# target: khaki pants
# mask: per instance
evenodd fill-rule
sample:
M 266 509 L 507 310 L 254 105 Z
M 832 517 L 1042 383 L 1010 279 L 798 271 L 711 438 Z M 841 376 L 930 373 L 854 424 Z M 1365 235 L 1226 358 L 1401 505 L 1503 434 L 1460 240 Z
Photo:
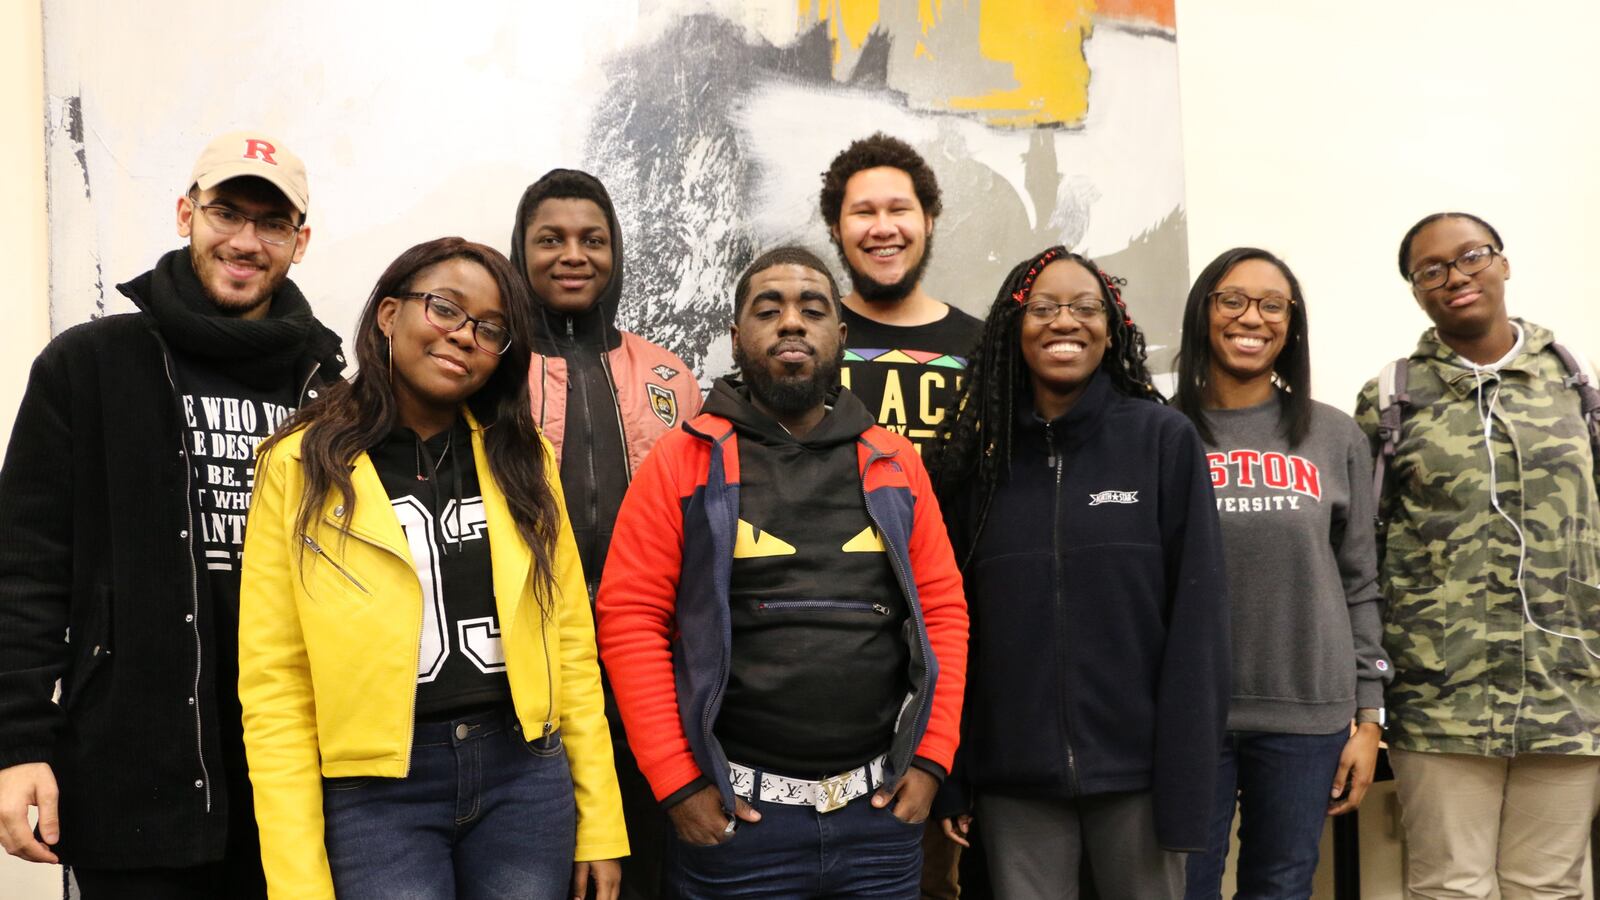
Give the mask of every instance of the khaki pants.
M 1600 805 L 1600 757 L 1529 754 L 1506 758 L 1390 750 L 1401 809 L 1407 859 L 1405 878 L 1408 896 L 1428 900 L 1498 898 L 1505 900 L 1578 900 L 1583 897 L 1581 877 L 1592 822 Z

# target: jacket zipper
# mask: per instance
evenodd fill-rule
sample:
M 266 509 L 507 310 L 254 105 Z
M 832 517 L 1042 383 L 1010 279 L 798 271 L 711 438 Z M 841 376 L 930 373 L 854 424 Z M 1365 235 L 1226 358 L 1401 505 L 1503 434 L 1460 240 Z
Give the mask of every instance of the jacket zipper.
M 540 741 L 545 745 L 542 750 L 549 751 L 548 741 L 553 729 L 553 680 L 547 632 L 548 618 L 542 611 L 540 616 L 541 634 L 541 641 L 546 671 L 547 697 L 547 709 Z
M 576 376 L 579 386 L 582 411 L 581 418 L 584 424 L 584 447 L 588 478 L 589 494 L 588 501 L 589 513 L 585 525 L 598 528 L 598 486 L 596 472 L 593 432 L 594 425 L 589 416 L 588 391 L 587 378 L 582 366 L 569 364 L 569 368 Z M 578 347 L 576 342 L 573 316 L 566 316 L 566 335 L 576 354 Z M 569 399 L 566 421 L 569 425 L 574 420 Z
M 317 541 L 307 534 L 301 534 L 302 539 L 305 545 L 315 553 L 320 556 L 331 566 L 352 584 L 364 593 L 371 594 L 369 590 L 347 570 L 324 551 Z
M 856 611 L 870 611 L 878 615 L 885 616 L 890 615 L 890 609 L 884 604 L 865 601 L 814 599 L 775 599 L 758 602 L 757 609 L 795 608 L 806 609 L 838 609 Z
M 1056 450 L 1052 423 L 1046 422 L 1044 427 L 1047 446 L 1047 461 L 1054 470 L 1054 488 L 1052 506 L 1052 530 L 1053 598 L 1057 616 L 1058 648 L 1055 656 L 1059 678 L 1064 694 L 1070 695 L 1070 684 L 1063 663 L 1065 644 L 1066 619 L 1062 601 L 1062 568 L 1061 561 L 1060 508 L 1064 462 Z M 1066 696 L 1061 711 L 1062 726 L 1069 787 L 1074 796 L 1082 795 L 1070 735 L 1070 696 Z
M 303 381 L 299 396 L 299 403 L 303 406 L 312 381 L 315 377 L 321 366 L 321 361 L 314 361 L 312 367 Z
M 421 610 L 420 605 L 417 609 L 418 617 L 413 643 L 414 649 L 414 663 L 410 670 L 412 685 L 409 714 L 407 720 L 407 734 L 405 744 L 406 765 L 405 776 L 409 776 L 412 761 L 411 750 L 414 740 L 417 695 L 416 688 L 416 673 L 420 666 Z M 385 551 L 399 558 L 411 568 L 410 561 L 387 545 L 362 535 L 351 529 L 347 534 L 369 545 Z
M 909 615 L 922 626 L 916 629 L 920 648 L 923 654 L 923 673 L 922 682 L 919 686 L 919 703 L 912 723 L 914 731 L 924 723 L 926 714 L 931 710 L 932 703 L 929 659 L 933 657 L 927 634 L 925 622 L 921 617 L 920 602 L 912 603 L 913 592 L 910 586 L 897 549 L 886 540 L 886 550 L 908 606 Z M 865 470 L 870 467 L 877 457 L 875 451 L 859 474 L 860 493 L 869 518 L 880 535 L 887 533 L 872 508 L 865 486 Z M 910 762 L 909 756 L 904 766 L 896 765 L 896 772 L 903 775 Z M 911 756 L 915 755 L 915 747 L 911 746 Z
M 193 515 L 193 466 L 185 439 L 180 438 L 180 448 L 184 461 L 186 526 L 183 530 L 188 548 L 188 559 L 191 578 L 191 629 L 195 644 L 195 666 L 191 692 L 191 699 L 194 711 L 197 760 L 200 765 L 206 813 L 211 811 L 211 781 L 204 756 L 200 690 L 202 655 L 200 632 L 200 612 L 198 602 L 198 578 L 193 554 L 194 546 L 193 532 L 197 525 Z M 170 356 L 165 343 L 157 333 L 157 341 L 163 352 L 163 366 L 175 399 L 178 395 L 178 387 L 171 371 Z
M 702 739 L 708 748 L 713 742 L 712 732 L 711 709 L 718 703 L 727 683 L 731 652 L 731 642 L 727 652 L 719 654 L 717 678 L 713 683 L 714 688 L 702 710 Z M 720 441 L 712 441 L 710 453 L 726 453 Z M 737 521 L 737 509 L 733 509 L 729 518 L 735 525 Z M 728 598 L 724 592 L 722 604 L 726 607 Z M 727 505 L 724 497 L 722 506 Z M 726 489 L 726 479 L 722 485 Z
M 627 434 L 623 423 L 616 384 L 609 364 L 607 352 L 602 351 L 600 358 L 602 370 L 605 376 L 612 400 L 612 406 L 615 416 L 619 438 L 623 451 L 623 457 L 625 480 L 625 485 L 631 485 L 632 471 L 631 455 L 629 451 Z

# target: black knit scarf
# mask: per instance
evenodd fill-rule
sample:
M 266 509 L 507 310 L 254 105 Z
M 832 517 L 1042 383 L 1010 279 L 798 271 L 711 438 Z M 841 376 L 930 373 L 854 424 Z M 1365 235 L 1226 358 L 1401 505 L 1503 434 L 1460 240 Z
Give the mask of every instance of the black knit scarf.
M 152 270 L 118 288 L 156 321 L 162 336 L 173 350 L 256 389 L 269 390 L 292 380 L 294 362 L 303 355 L 314 320 L 308 302 L 292 281 L 284 280 L 272 299 L 266 319 L 248 320 L 222 314 L 204 289 L 194 269 L 188 248 L 166 253 Z

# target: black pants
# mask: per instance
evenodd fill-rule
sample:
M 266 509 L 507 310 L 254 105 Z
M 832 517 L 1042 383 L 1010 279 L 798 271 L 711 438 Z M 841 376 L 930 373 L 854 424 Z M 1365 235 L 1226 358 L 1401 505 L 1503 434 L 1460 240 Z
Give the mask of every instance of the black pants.
M 615 765 L 620 789 L 630 850 L 630 854 L 621 860 L 621 900 L 657 900 L 661 895 L 663 861 L 667 842 L 671 834 L 669 819 L 656 800 L 652 788 L 640 771 L 612 702 L 608 702 Z M 612 701 L 607 689 L 607 700 Z
M 85 900 L 266 900 L 267 892 L 260 855 L 259 839 L 245 766 L 229 767 L 240 774 L 237 778 L 229 776 L 230 810 L 226 854 L 223 860 L 192 867 L 109 870 L 72 866 L 70 874 L 78 890 L 68 896 Z

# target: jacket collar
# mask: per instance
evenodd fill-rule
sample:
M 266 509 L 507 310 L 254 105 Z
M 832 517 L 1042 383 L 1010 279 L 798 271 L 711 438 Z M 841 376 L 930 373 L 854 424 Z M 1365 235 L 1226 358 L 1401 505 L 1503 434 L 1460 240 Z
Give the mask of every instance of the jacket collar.
M 1452 393 L 1459 399 L 1470 397 L 1477 391 L 1479 380 L 1466 360 L 1439 338 L 1436 328 L 1429 328 L 1422 335 L 1410 359 L 1429 366 Z M 1554 340 L 1554 334 L 1542 326 L 1517 318 L 1511 318 L 1523 331 L 1522 347 L 1516 355 L 1498 370 L 1501 377 L 1512 373 L 1523 378 L 1536 377 L 1539 370 L 1539 356 Z
M 1087 441 L 1102 421 L 1107 410 L 1113 406 L 1118 396 L 1110 383 L 1110 379 L 1097 369 L 1079 399 L 1067 413 L 1049 422 L 1062 446 L 1078 446 Z M 1046 421 L 1035 410 L 1030 393 L 1025 392 L 1015 410 L 1016 424 L 1020 432 L 1042 438 Z
M 462 407 L 472 438 L 473 458 L 491 541 L 490 545 L 493 587 L 503 612 L 502 627 L 509 627 L 517 607 L 531 585 L 532 552 L 520 538 L 507 502 L 490 469 L 482 429 L 469 409 Z M 341 504 L 324 512 L 323 523 L 338 529 L 344 516 L 349 515 L 348 528 L 353 536 L 386 549 L 400 558 L 413 563 L 405 534 L 393 509 L 387 502 L 377 502 L 374 498 L 388 497 L 380 477 L 369 455 L 365 451 L 356 457 L 351 474 L 353 490 L 361 500 L 349 514 Z M 553 457 L 545 454 L 546 470 L 555 465 Z M 330 497 L 330 504 L 338 503 Z

